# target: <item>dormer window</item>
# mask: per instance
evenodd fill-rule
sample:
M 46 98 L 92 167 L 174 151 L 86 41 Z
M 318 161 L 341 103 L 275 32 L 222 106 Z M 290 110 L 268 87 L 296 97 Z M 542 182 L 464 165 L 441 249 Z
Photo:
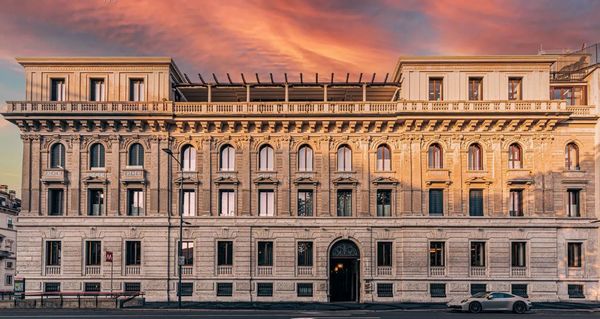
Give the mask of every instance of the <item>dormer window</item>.
M 51 89 L 50 100 L 53 101 L 65 101 L 66 99 L 66 90 L 65 79 L 63 78 L 53 78 L 55 79 L 51 79 Z

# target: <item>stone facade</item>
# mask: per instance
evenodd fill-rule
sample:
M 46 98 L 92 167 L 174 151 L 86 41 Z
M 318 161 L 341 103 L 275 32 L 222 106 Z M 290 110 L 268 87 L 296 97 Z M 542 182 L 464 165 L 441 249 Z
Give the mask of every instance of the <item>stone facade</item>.
M 579 296 L 572 292 L 581 288 L 585 299 L 598 300 L 598 167 L 597 109 L 600 89 L 599 70 L 593 68 L 585 79 L 587 104 L 572 105 L 550 98 L 550 69 L 560 56 L 492 56 L 484 57 L 434 57 L 400 58 L 391 83 L 325 83 L 303 88 L 304 82 L 263 89 L 259 84 L 192 83 L 169 58 L 19 58 L 26 71 L 26 101 L 9 102 L 4 117 L 21 128 L 23 141 L 23 204 L 18 233 L 19 274 L 27 279 L 27 291 L 43 291 L 49 283 L 60 283 L 60 291 L 83 291 L 89 283 L 99 283 L 102 291 L 133 289 L 137 282 L 149 300 L 176 299 L 179 210 L 186 210 L 183 240 L 193 243 L 193 263 L 183 266 L 184 300 L 261 301 L 327 301 L 331 298 L 332 246 L 347 239 L 360 251 L 354 271 L 359 302 L 442 301 L 470 294 L 474 284 L 486 284 L 485 290 L 525 291 L 532 300 L 561 300 Z M 298 191 L 312 191 L 312 216 L 299 216 Z M 88 241 L 101 242 L 101 262 L 88 265 Z M 312 242 L 312 262 L 300 265 L 298 249 L 300 242 Z M 232 263 L 218 259 L 219 241 L 232 241 Z M 299 169 L 299 149 L 310 146 L 312 169 Z M 482 79 L 482 99 L 469 100 L 471 79 Z M 349 216 L 340 217 L 339 191 L 349 191 Z M 230 216 L 219 216 L 224 205 L 221 191 L 233 191 Z M 252 100 L 263 90 L 278 90 L 284 100 Z M 473 242 L 485 242 L 483 262 L 473 263 Z M 379 242 L 391 243 L 391 262 L 380 261 Z M 93 80 L 102 80 L 101 101 L 90 101 Z M 510 80 L 520 79 L 519 98 L 509 101 Z M 268 262 L 258 254 L 260 242 L 273 242 Z M 143 164 L 130 162 L 135 143 L 142 145 Z M 62 143 L 64 158 L 57 166 L 52 160 L 55 143 Z M 430 164 L 432 144 L 441 148 L 441 165 Z M 60 242 L 59 258 L 49 258 L 48 242 Z M 126 256 L 130 241 L 140 241 L 141 254 Z M 50 190 L 60 190 L 60 215 L 48 216 L 57 209 Z M 433 263 L 436 242 L 443 242 L 442 263 Z M 432 79 L 439 79 L 441 95 L 431 102 Z M 291 99 L 303 89 L 323 99 Z M 522 152 L 517 167 L 508 150 L 516 144 Z M 103 165 L 92 165 L 99 155 L 92 150 L 99 143 L 103 148 Z M 566 146 L 576 146 L 571 156 L 572 167 L 565 167 Z M 167 147 L 183 164 L 184 170 L 163 151 Z M 259 159 L 266 145 L 274 151 L 263 162 Z M 345 89 L 347 101 L 328 100 Z M 57 101 L 51 90 L 64 86 L 63 96 Z M 525 244 L 521 262 L 513 243 Z M 225 101 L 231 92 L 240 92 L 242 99 Z M 313 284 L 310 292 L 300 292 L 300 284 Z M 511 203 L 512 195 L 522 197 L 518 208 Z M 105 251 L 113 252 L 113 264 L 105 261 Z M 235 153 L 230 158 L 222 152 L 230 145 Z M 340 147 L 350 150 L 346 158 L 340 159 Z M 577 200 L 569 205 L 570 190 L 576 192 Z M 477 157 L 469 151 L 476 143 L 480 149 Z M 384 160 L 382 145 L 390 152 L 389 161 Z M 94 196 L 101 196 L 102 205 L 93 206 Z M 182 198 L 191 198 L 193 205 L 182 206 Z M 432 191 L 441 191 L 440 201 L 433 198 Z M 272 191 L 274 200 L 263 197 L 265 191 Z M 131 91 L 139 89 L 144 98 L 135 97 Z M 225 158 L 235 163 L 224 169 Z M 442 214 L 431 214 L 437 204 Z M 524 216 L 511 216 L 518 210 Z
M 14 280 L 16 272 L 16 257 L 17 247 L 16 243 L 17 235 L 16 226 L 17 218 L 20 208 L 20 200 L 16 197 L 16 193 L 13 189 L 9 191 L 7 185 L 0 185 L 0 281 L 0 299 L 8 298 L 14 289 Z

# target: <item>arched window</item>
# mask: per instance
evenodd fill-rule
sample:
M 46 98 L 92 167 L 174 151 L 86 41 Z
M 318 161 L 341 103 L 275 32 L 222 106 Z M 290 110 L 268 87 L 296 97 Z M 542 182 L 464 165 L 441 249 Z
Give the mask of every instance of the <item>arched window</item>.
M 577 145 L 573 142 L 566 144 L 565 155 L 565 168 L 568 170 L 578 170 L 580 169 L 579 162 L 579 149 Z
M 183 171 L 195 171 L 196 169 L 196 151 L 194 147 L 190 145 L 187 145 L 182 148 L 181 157 L 181 163 L 182 167 L 181 167 Z
M 390 148 L 386 145 L 380 145 L 377 149 L 377 170 L 380 171 L 390 171 L 391 169 L 391 153 Z
M 515 143 L 514 143 L 509 146 L 508 162 L 510 170 L 511 169 L 521 169 L 522 167 L 522 150 L 519 144 Z
M 476 143 L 469 145 L 468 154 L 468 170 L 483 170 L 483 164 L 482 149 L 480 145 Z
M 137 143 L 135 143 L 130 146 L 129 153 L 129 158 L 128 165 L 131 166 L 143 166 L 144 164 L 144 149 L 141 144 Z
M 298 170 L 303 172 L 307 171 L 309 172 L 313 170 L 313 151 L 311 147 L 307 145 L 304 145 L 299 149 L 298 154 Z
M 262 171 L 272 171 L 274 166 L 273 164 L 274 152 L 272 147 L 268 145 L 264 145 L 266 146 L 262 146 L 259 152 L 259 170 Z
M 439 144 L 435 143 L 429 146 L 428 153 L 428 167 L 431 169 L 439 169 L 443 168 L 443 155 L 442 148 Z
M 99 143 L 98 143 L 91 145 L 90 152 L 90 168 L 104 168 L 105 166 L 105 149 L 103 145 Z
M 221 171 L 234 171 L 235 169 L 235 149 L 230 145 L 225 145 L 221 148 L 220 157 L 220 162 L 219 167 Z
M 65 168 L 65 148 L 63 144 L 61 143 L 56 143 L 51 147 L 50 152 L 50 167 L 53 168 Z
M 344 145 L 339 147 L 337 153 L 338 171 L 351 171 L 352 169 L 352 160 L 351 162 L 352 153 L 351 149 L 346 145 Z

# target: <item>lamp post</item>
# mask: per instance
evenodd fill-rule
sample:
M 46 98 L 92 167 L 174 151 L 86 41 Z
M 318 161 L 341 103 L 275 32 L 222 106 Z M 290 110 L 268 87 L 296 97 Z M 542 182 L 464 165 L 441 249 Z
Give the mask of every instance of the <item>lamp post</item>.
M 179 208 L 179 235 L 177 259 L 178 267 L 178 286 L 177 290 L 178 298 L 178 308 L 181 308 L 182 304 L 182 294 L 181 290 L 182 282 L 182 268 L 184 261 L 182 253 L 182 248 L 183 226 L 184 223 L 183 218 L 183 188 L 180 184 L 179 191 L 179 200 L 178 204 Z M 175 157 L 172 151 L 168 148 L 163 148 L 162 151 L 169 155 L 173 159 L 175 160 L 178 165 L 180 174 L 182 170 L 182 165 L 180 161 Z M 169 169 L 173 169 L 170 166 Z M 169 195 L 172 196 L 172 194 Z

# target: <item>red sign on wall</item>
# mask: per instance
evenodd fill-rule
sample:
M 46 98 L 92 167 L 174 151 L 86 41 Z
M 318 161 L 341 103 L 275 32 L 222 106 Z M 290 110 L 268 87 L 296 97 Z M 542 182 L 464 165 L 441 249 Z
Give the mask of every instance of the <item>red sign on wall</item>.
M 105 257 L 105 261 L 108 262 L 113 262 L 113 252 L 111 251 L 106 251 Z

